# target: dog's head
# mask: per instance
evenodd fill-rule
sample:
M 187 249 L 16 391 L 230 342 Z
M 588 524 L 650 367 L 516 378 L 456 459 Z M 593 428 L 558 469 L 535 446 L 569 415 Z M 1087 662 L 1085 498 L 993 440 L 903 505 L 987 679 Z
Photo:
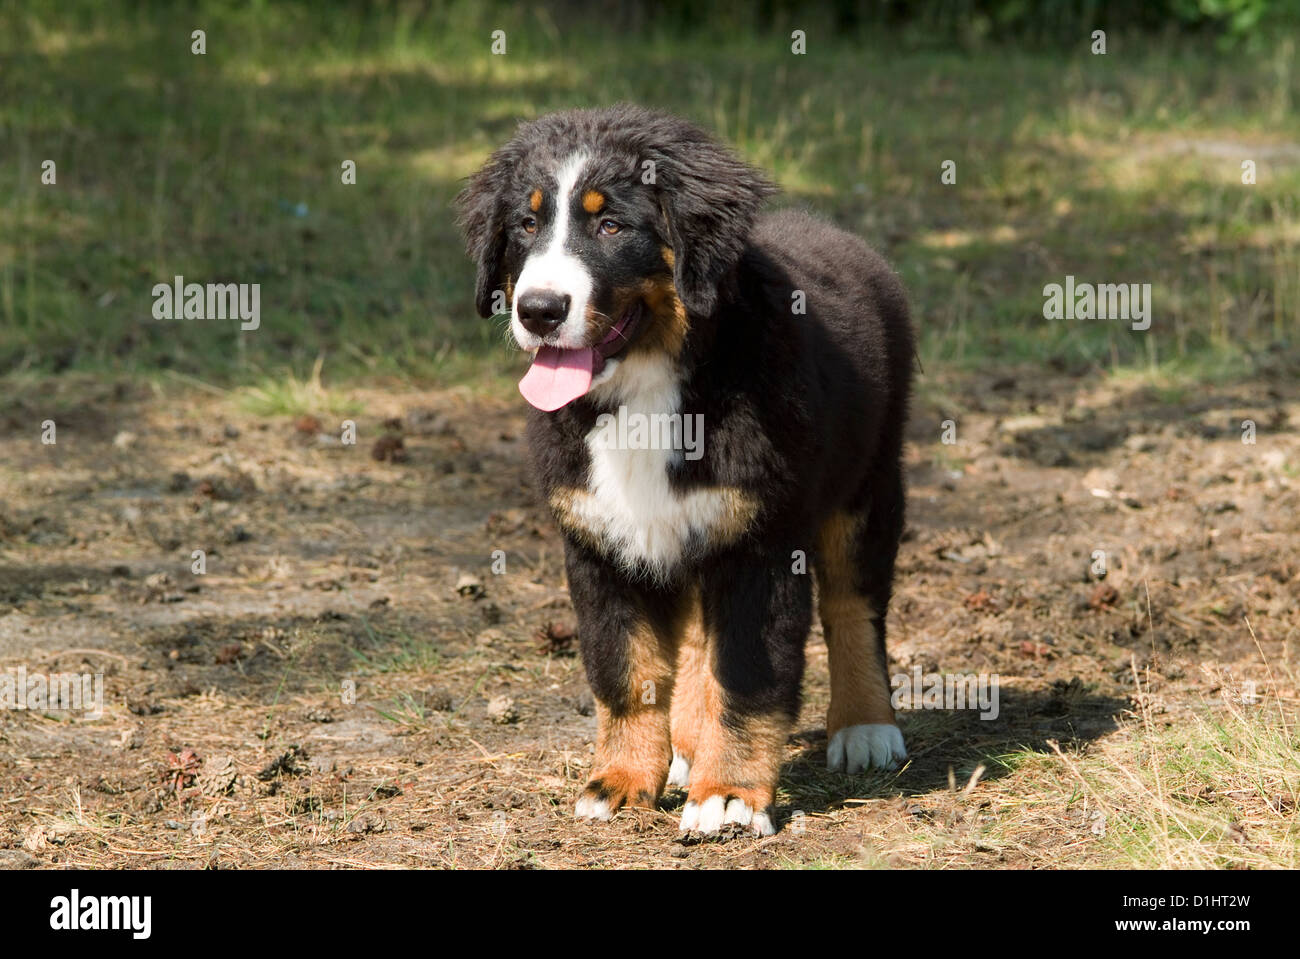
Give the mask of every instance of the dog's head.
M 690 319 L 709 316 L 717 305 L 719 286 L 742 254 L 760 204 L 774 188 L 759 174 L 695 126 L 675 117 L 632 106 L 551 114 L 521 126 L 509 143 L 493 154 L 458 197 L 469 253 L 477 262 L 476 307 L 484 318 L 508 307 L 513 335 L 521 348 L 538 354 L 521 388 L 529 400 L 541 408 L 555 408 L 582 394 L 611 358 L 630 349 L 680 350 Z M 524 387 L 535 374 L 533 395 Z

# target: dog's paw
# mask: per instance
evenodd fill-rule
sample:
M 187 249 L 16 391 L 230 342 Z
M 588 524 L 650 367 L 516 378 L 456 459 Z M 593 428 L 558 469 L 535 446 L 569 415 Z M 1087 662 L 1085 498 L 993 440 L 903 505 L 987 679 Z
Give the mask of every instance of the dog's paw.
M 691 768 L 691 761 L 680 754 L 674 749 L 672 762 L 669 769 L 667 781 L 668 786 L 688 788 Z
M 903 738 L 897 725 L 882 723 L 854 725 L 842 728 L 832 736 L 827 749 L 827 769 L 833 771 L 845 771 L 852 774 L 871 768 L 895 768 L 907 755 Z
M 613 815 L 610 801 L 598 794 L 584 791 L 577 801 L 575 808 L 575 817 L 579 819 L 603 821 L 608 821 Z
M 688 799 L 683 811 L 680 823 L 680 831 L 685 833 L 696 832 L 706 835 L 716 834 L 724 825 L 735 824 L 746 827 L 757 836 L 774 835 L 775 829 L 770 806 L 756 810 L 745 800 L 736 796 L 727 797 L 718 792 L 701 800 Z
M 587 783 L 575 806 L 575 816 L 579 819 L 606 821 L 626 805 L 654 808 L 662 788 L 661 784 L 654 782 L 650 777 L 618 769 L 605 769 L 595 776 Z

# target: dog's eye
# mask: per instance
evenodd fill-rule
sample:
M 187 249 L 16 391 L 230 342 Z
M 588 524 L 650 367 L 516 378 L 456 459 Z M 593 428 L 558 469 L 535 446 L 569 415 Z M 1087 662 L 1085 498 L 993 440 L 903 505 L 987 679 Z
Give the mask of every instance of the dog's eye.
M 613 235 L 619 233 L 622 228 L 620 224 L 610 219 L 603 219 L 599 226 L 599 232 L 603 235 Z
M 521 225 L 524 231 L 530 234 L 535 233 L 537 228 L 537 221 L 534 217 L 528 216 L 521 221 Z

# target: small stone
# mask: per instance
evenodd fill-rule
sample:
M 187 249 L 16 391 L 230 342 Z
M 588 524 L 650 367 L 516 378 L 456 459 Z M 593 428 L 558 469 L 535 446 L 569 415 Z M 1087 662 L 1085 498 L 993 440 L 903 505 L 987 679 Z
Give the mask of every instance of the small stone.
M 519 714 L 512 699 L 507 696 L 501 695 L 493 698 L 489 703 L 487 709 L 487 716 L 490 721 L 499 725 L 506 725 L 516 723 L 519 719 Z
M 454 590 L 463 597 L 477 599 L 487 594 L 480 578 L 469 574 L 463 574 L 458 580 Z

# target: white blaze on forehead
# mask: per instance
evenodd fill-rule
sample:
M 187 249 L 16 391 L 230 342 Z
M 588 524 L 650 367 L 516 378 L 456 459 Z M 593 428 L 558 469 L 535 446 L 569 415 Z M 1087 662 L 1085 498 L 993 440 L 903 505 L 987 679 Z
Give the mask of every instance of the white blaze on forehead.
M 571 224 L 572 197 L 582 172 L 589 158 L 588 153 L 580 152 L 569 157 L 561 166 L 556 176 L 557 186 L 553 229 L 545 248 L 529 254 L 515 286 L 515 295 L 512 307 L 512 329 L 515 340 L 525 349 L 532 350 L 541 346 L 541 339 L 524 328 L 519 319 L 517 304 L 520 296 L 534 290 L 551 290 L 571 300 L 566 321 L 550 337 L 551 344 L 564 348 L 580 348 L 592 345 L 584 342 L 586 310 L 591 297 L 593 283 L 590 273 L 580 259 L 564 250 Z

